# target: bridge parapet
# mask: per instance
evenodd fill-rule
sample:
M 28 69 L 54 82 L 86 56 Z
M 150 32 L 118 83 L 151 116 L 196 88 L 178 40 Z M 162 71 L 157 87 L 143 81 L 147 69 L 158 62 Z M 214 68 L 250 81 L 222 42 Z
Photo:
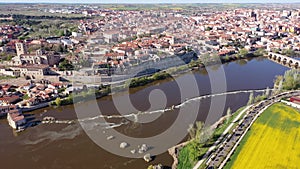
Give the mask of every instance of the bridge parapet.
M 284 55 L 271 52 L 268 53 L 268 58 L 271 60 L 281 64 L 290 68 L 292 68 L 299 69 L 300 67 L 300 60 L 297 60 L 295 59 Z

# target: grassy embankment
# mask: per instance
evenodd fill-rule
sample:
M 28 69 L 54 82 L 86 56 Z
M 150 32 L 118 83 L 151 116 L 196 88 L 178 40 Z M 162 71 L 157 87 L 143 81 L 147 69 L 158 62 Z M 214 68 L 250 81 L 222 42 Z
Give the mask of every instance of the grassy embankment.
M 237 116 L 245 107 L 242 107 L 239 109 L 228 118 L 228 121 L 224 120 L 214 131 L 212 136 L 211 137 L 208 141 L 204 143 L 200 143 L 195 141 L 193 141 L 184 147 L 179 151 L 178 159 L 179 163 L 177 168 L 180 169 L 188 169 L 193 168 L 193 167 L 198 160 L 200 160 L 207 151 L 217 140 L 231 123 Z M 204 167 L 206 166 L 202 166 L 200 167 Z M 239 117 L 242 118 L 243 116 Z
M 295 109 L 281 103 L 276 103 L 267 109 L 257 120 L 250 129 L 243 139 L 233 155 L 230 160 L 225 167 L 225 169 L 234 168 L 254 168 L 299 168 L 300 154 L 299 152 L 300 148 L 300 135 L 299 137 L 300 129 L 299 127 L 300 123 L 300 112 Z
M 18 77 L 8 76 L 4 75 L 0 75 L 0 80 L 3 80 L 14 79 Z
M 114 86 L 112 90 L 110 86 L 105 86 L 99 87 L 99 89 L 83 91 L 76 94 L 72 94 L 65 98 L 61 99 L 59 98 L 52 102 L 51 105 L 56 105 L 56 106 L 73 104 L 73 100 L 78 101 L 83 100 L 81 101 L 92 99 L 93 99 L 95 95 L 97 99 L 98 98 L 109 95 L 111 91 L 118 92 L 116 91 L 121 91 L 128 88 L 133 88 L 146 85 L 150 83 L 154 82 L 158 80 L 163 80 L 171 77 L 170 74 L 179 72 L 188 69 L 188 65 L 184 65 L 176 68 L 171 68 L 166 71 L 158 72 L 148 76 L 133 78 L 129 81 L 127 81 L 131 83 L 126 82 L 119 85 Z
M 207 65 L 213 65 L 213 64 L 218 62 L 220 58 L 220 57 L 216 55 L 209 57 L 209 55 L 206 55 L 196 60 L 192 60 L 190 63 L 183 65 L 175 67 L 172 67 L 166 70 L 155 73 L 151 75 L 147 76 L 132 78 L 131 80 L 124 83 L 118 85 L 114 85 L 112 89 L 108 86 L 104 86 L 104 92 L 102 87 L 98 90 L 87 92 L 89 91 L 79 93 L 74 97 L 81 98 L 79 99 L 74 99 L 76 100 L 85 99 L 94 96 L 96 91 L 96 97 L 98 98 L 104 96 L 105 96 L 111 93 L 111 91 L 118 92 L 116 91 L 121 91 L 128 88 L 133 88 L 146 85 L 159 80 L 162 80 L 170 78 L 175 75 L 175 76 L 194 68 L 204 68 L 206 64 Z M 57 103 L 53 102 L 50 104 L 55 105 L 64 105 L 73 104 L 73 99 L 75 98 L 71 95 L 68 97 L 60 100 L 58 98 Z M 226 61 L 222 59 L 222 62 L 224 62 L 241 59 L 245 59 L 245 58 L 244 54 L 242 57 L 235 58 L 231 58 L 231 59 Z

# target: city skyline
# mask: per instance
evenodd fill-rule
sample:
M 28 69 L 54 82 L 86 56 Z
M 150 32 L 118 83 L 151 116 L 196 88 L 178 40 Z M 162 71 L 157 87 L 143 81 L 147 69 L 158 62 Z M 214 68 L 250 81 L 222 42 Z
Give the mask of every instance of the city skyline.
M 155 0 L 156 1 L 138 0 L 100 0 L 102 1 L 96 0 L 88 0 L 84 2 L 75 2 L 72 0 L 59 0 L 61 1 L 55 0 L 0 0 L 0 3 L 78 3 L 82 4 L 93 3 L 97 3 L 102 4 L 100 3 L 113 4 L 119 3 L 122 4 L 129 4 L 133 3 L 144 4 L 166 3 L 176 4 L 191 3 L 300 3 L 300 1 L 298 0 L 289 0 L 285 1 L 277 0 L 246 0 L 242 1 L 236 0 L 214 0 L 207 2 L 208 1 L 188 0 L 184 1 L 176 0 L 163 0 L 159 1 Z

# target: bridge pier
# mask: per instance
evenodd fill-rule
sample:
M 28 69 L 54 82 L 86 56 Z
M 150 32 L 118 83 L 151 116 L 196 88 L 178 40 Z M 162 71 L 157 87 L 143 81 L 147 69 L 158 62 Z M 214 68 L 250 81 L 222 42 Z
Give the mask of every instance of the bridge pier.
M 276 62 L 277 63 L 278 63 L 293 69 L 299 69 L 300 64 L 300 60 L 297 60 L 293 58 L 289 57 L 279 54 L 271 52 L 269 52 L 268 55 L 268 59 L 269 59 Z

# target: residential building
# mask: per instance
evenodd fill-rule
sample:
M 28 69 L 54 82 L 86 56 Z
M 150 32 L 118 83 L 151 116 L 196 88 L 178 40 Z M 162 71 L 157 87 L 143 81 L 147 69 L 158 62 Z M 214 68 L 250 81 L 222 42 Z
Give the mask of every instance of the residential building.
M 19 110 L 15 109 L 14 110 L 10 110 L 7 114 L 7 119 L 10 126 L 14 129 L 23 129 L 25 127 L 26 121 L 25 117 L 24 116 Z
M 44 77 L 42 76 L 49 75 L 50 73 L 50 69 L 48 65 L 40 64 L 26 64 L 28 65 L 24 65 L 12 67 L 10 68 L 14 71 L 16 71 L 20 72 L 20 75 L 23 76 L 29 76 L 33 78 L 40 77 Z

